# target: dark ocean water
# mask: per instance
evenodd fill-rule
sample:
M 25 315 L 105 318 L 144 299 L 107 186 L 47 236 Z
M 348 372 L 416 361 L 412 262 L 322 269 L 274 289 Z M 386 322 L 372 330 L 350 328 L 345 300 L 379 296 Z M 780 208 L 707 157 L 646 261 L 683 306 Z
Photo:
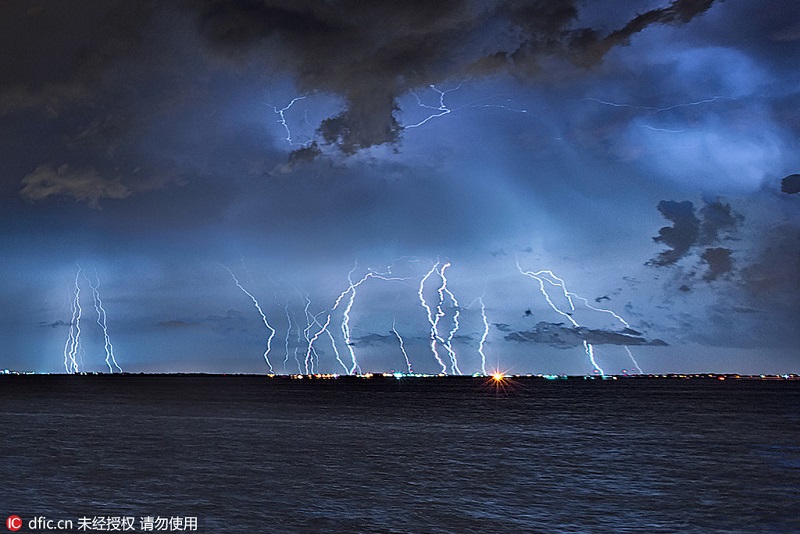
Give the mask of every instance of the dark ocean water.
M 137 516 L 156 516 L 198 517 L 199 532 L 458 532 L 800 532 L 800 382 L 633 379 L 613 381 L 572 379 L 564 381 L 520 379 L 501 392 L 479 379 L 297 381 L 249 377 L 118 376 L 114 377 L 0 377 L 0 419 L 4 433 L 0 445 L 0 513 L 76 520 L 82 516 Z

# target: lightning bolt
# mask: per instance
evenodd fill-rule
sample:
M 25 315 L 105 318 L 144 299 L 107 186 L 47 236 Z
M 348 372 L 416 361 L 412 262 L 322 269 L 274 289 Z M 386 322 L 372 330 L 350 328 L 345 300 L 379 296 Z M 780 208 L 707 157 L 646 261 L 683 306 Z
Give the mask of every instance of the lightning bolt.
M 265 326 L 270 331 L 266 344 L 266 348 L 263 356 L 269 368 L 270 374 L 274 373 L 273 367 L 269 359 L 269 354 L 271 350 L 271 344 L 276 331 L 269 323 L 267 318 L 256 298 L 248 290 L 243 287 L 234 273 L 226 265 L 218 264 L 230 274 L 237 287 L 251 299 L 255 307 L 259 313 Z
M 567 290 L 564 281 L 554 275 L 549 271 L 544 271 L 551 275 L 558 283 L 562 288 L 564 294 L 572 306 L 573 302 L 572 301 L 573 298 L 583 302 L 586 307 L 594 311 L 611 315 L 611 316 L 625 327 L 630 328 L 630 324 L 623 318 L 619 315 L 611 310 L 603 308 L 594 307 L 587 299 Z M 632 353 L 630 349 L 627 345 L 622 345 L 632 362 L 641 375 L 643 373 Z
M 642 125 L 643 127 L 652 131 L 655 131 L 669 133 L 685 133 L 685 130 L 674 130 L 661 128 L 657 128 L 649 125 Z
M 324 325 L 321 325 L 318 320 L 319 315 L 321 315 L 326 312 L 324 310 L 313 317 L 313 321 L 309 326 L 309 333 L 311 327 L 315 324 L 321 326 L 320 330 L 315 333 L 309 340 L 306 356 L 306 369 L 309 370 L 309 361 L 311 361 L 311 368 L 313 371 L 313 360 L 312 355 L 315 355 L 317 359 L 317 370 L 319 373 L 319 359 L 317 354 L 313 347 L 313 343 L 317 340 L 322 333 L 325 332 L 331 320 L 331 315 L 328 314 Z
M 624 347 L 629 357 L 639 373 L 640 374 L 644 374 L 638 363 L 627 345 L 624 346 Z
M 295 143 L 292 138 L 292 135 L 285 116 L 285 112 L 289 110 L 297 101 L 304 100 L 307 96 L 301 96 L 293 99 L 288 105 L 283 108 L 279 109 L 275 105 L 267 104 L 269 107 L 273 108 L 274 112 L 279 116 L 278 123 L 282 125 L 285 130 L 286 134 L 285 140 L 292 146 L 304 146 L 304 143 Z
M 326 312 L 324 310 L 316 315 L 311 315 L 307 310 L 306 313 L 309 324 L 306 334 L 307 344 L 306 362 L 311 360 L 312 353 L 316 356 L 318 364 L 319 358 L 313 345 L 323 333 L 327 335 L 331 345 L 336 360 L 346 373 L 349 373 L 349 369 L 342 359 L 335 340 L 332 334 L 328 328 L 332 319 L 332 312 L 327 314 L 324 324 L 319 321 L 318 317 Z M 311 329 L 315 324 L 319 329 L 313 336 L 309 336 Z
M 569 295 L 569 297 L 574 298 L 583 302 L 586 307 L 594 311 L 608 314 L 618 321 L 627 328 L 630 328 L 630 324 L 626 321 L 620 316 L 614 312 L 610 310 L 602 308 L 597 308 L 590 304 L 586 298 L 578 296 L 574 293 L 568 291 L 564 285 L 564 280 L 558 279 L 564 290 L 565 295 Z
M 583 343 L 586 353 L 589 357 L 591 363 L 594 368 L 598 371 L 601 376 L 605 376 L 605 373 L 601 367 L 596 362 L 594 354 L 593 345 L 584 340 Z
M 302 374 L 303 370 L 298 354 L 298 350 L 301 344 L 302 338 L 302 334 L 303 330 L 301 329 L 301 325 L 298 321 L 296 326 L 297 334 L 297 344 L 294 349 L 294 358 L 297 364 L 298 373 Z
M 100 281 L 99 276 L 95 268 L 95 284 L 85 274 L 84 276 L 92 291 L 94 305 L 97 315 L 97 324 L 102 328 L 104 336 L 104 346 L 106 354 L 105 362 L 109 369 L 109 372 L 113 374 L 115 366 L 119 372 L 124 372 L 115 359 L 113 345 L 108 334 L 107 319 L 107 314 L 102 302 L 99 291 Z
M 374 278 L 386 281 L 403 281 L 408 279 L 390 276 L 391 268 L 388 273 L 378 273 L 371 270 L 366 274 L 357 282 L 353 282 L 352 275 L 356 267 L 348 273 L 348 280 L 351 286 L 341 294 L 335 304 L 334 309 L 336 309 L 344 296 L 349 293 L 350 296 L 347 304 L 343 312 L 341 327 L 345 343 L 351 356 L 351 363 L 350 374 L 354 374 L 356 370 L 360 368 L 355 355 L 350 335 L 350 314 L 357 295 L 357 288 L 369 279 Z
M 443 295 L 447 294 L 454 309 L 453 322 L 453 326 L 449 333 L 447 338 L 444 343 L 445 348 L 447 351 L 451 360 L 451 367 L 453 372 L 460 375 L 463 374 L 459 368 L 456 353 L 452 346 L 452 342 L 456 333 L 460 327 L 459 322 L 459 317 L 460 313 L 459 304 L 454 294 L 447 287 L 448 281 L 444 271 L 451 266 L 451 262 L 446 262 L 441 268 L 439 272 L 442 282 L 438 292 L 440 296 L 439 305 L 437 308 L 437 325 L 439 318 L 445 315 L 442 311 Z
M 285 340 L 285 357 L 283 363 L 283 367 L 284 373 L 286 373 L 287 365 L 289 358 L 290 353 L 289 350 L 289 340 L 291 332 L 292 326 L 292 322 L 289 310 L 288 301 L 287 301 L 284 309 L 287 321 L 287 326 Z
M 430 347 L 436 361 L 442 368 L 441 372 L 447 374 L 447 368 L 444 362 L 440 357 L 437 350 L 437 342 L 438 334 L 437 329 L 438 319 L 434 319 L 434 315 L 423 294 L 426 281 L 435 273 L 437 272 L 440 262 L 437 261 L 430 270 L 421 279 L 418 292 L 419 299 L 423 308 L 426 312 L 428 321 L 430 325 L 430 334 L 431 338 Z
M 78 355 L 81 369 L 85 369 L 84 358 L 86 353 L 85 349 L 82 344 L 81 346 L 80 344 L 78 351 Z
M 324 330 L 328 337 L 331 343 L 332 349 L 334 353 L 335 358 L 340 365 L 344 370 L 345 372 L 349 372 L 347 366 L 342 359 L 338 349 L 334 338 L 331 332 L 326 328 Z
M 404 126 L 404 129 L 410 129 L 419 127 L 431 120 L 451 113 L 454 111 L 446 105 L 444 101 L 447 94 L 460 89 L 464 82 L 460 82 L 455 88 L 444 91 L 439 90 L 435 85 L 432 84 L 428 87 L 439 95 L 439 106 L 437 107 L 431 106 L 423 103 L 417 93 L 413 91 L 411 91 L 417 102 L 420 107 L 430 109 L 438 112 L 431 115 L 419 122 L 415 124 Z
M 685 107 L 692 107 L 715 102 L 723 97 L 715 96 L 711 98 L 697 101 L 672 105 L 664 108 L 660 108 L 651 106 L 640 106 L 628 104 L 611 102 L 602 100 L 596 98 L 588 97 L 581 99 L 583 101 L 592 101 L 604 105 L 621 108 L 626 108 L 650 111 L 654 113 L 659 113 Z
M 306 317 L 307 327 L 303 331 L 303 337 L 308 345 L 313 348 L 313 344 L 310 343 L 310 338 L 309 334 L 312 327 L 314 323 L 312 319 L 312 316 L 309 310 L 311 302 L 311 300 L 308 294 L 306 294 L 306 303 L 304 311 Z M 304 361 L 305 369 L 305 374 L 309 374 L 309 357 L 307 356 Z M 300 366 L 299 359 L 298 361 L 298 366 Z M 313 365 L 313 360 L 311 362 Z
M 399 343 L 400 349 L 404 357 L 409 373 L 413 373 L 412 366 L 409 357 L 405 348 L 403 339 L 399 333 L 396 328 L 396 318 L 393 318 L 392 331 L 397 338 Z
M 670 111 L 681 108 L 699 106 L 716 102 L 723 97 L 716 96 L 706 99 L 690 102 L 676 104 L 661 108 L 653 106 L 640 106 L 622 103 L 611 102 L 591 97 L 583 98 L 582 101 L 590 101 L 607 106 L 619 108 L 626 108 L 645 111 L 649 112 L 648 115 L 654 115 Z M 685 133 L 685 130 L 678 130 L 659 128 L 648 125 L 642 125 L 642 127 L 653 131 L 669 133 Z
M 80 346 L 80 335 L 81 333 L 80 322 L 82 314 L 82 309 L 80 303 L 80 287 L 79 282 L 82 271 L 80 264 L 76 263 L 77 267 L 77 271 L 74 284 L 74 296 L 71 303 L 72 316 L 64 351 L 64 360 L 65 368 L 67 373 L 79 373 L 79 368 L 78 361 Z
M 481 371 L 483 375 L 487 375 L 486 366 L 486 356 L 484 350 L 485 343 L 489 333 L 489 325 L 484 302 L 482 297 L 480 297 L 476 300 L 480 303 L 481 313 L 484 329 L 480 340 L 478 349 L 481 359 Z
M 479 104 L 480 100 L 454 108 L 450 108 L 445 102 L 446 96 L 450 93 L 459 90 L 466 81 L 461 82 L 455 87 L 446 91 L 442 91 L 432 84 L 427 87 L 438 94 L 439 106 L 433 106 L 423 103 L 418 94 L 414 91 L 410 91 L 416 100 L 419 107 L 435 111 L 420 122 L 413 124 L 403 126 L 404 129 L 410 129 L 417 128 L 436 118 L 444 116 L 464 108 L 496 107 L 519 113 L 527 113 L 526 109 L 517 109 L 507 106 L 499 104 Z
M 553 303 L 545 288 L 544 282 L 546 281 L 550 284 L 560 288 L 570 307 L 570 312 L 575 310 L 573 299 L 580 301 L 588 308 L 596 312 L 604 313 L 610 315 L 617 321 L 625 327 L 630 329 L 630 324 L 622 317 L 613 311 L 608 309 L 595 307 L 585 298 L 578 295 L 568 290 L 564 280 L 554 275 L 552 271 L 546 270 L 535 272 L 527 271 L 523 271 L 517 258 L 517 268 L 522 274 L 535 279 L 539 282 L 541 291 L 551 308 L 566 318 L 576 327 L 580 326 L 571 314 L 563 312 Z M 594 356 L 593 346 L 584 340 L 584 348 L 593 366 L 600 374 L 604 374 L 602 369 L 598 366 Z M 635 366 L 642 375 L 643 373 L 632 353 L 627 345 L 623 345 L 626 352 Z
M 531 271 L 524 271 L 520 265 L 518 257 L 516 263 L 518 269 L 521 274 L 536 280 L 539 284 L 540 290 L 546 301 L 555 312 L 564 317 L 576 328 L 580 326 L 578 322 L 573 318 L 571 314 L 563 311 L 553 302 L 545 287 L 545 281 L 554 286 L 560 287 L 570 306 L 570 310 L 574 311 L 574 305 L 569 292 L 567 290 L 564 281 L 554 275 L 551 271 L 545 270 L 535 272 Z M 592 366 L 601 375 L 605 375 L 604 371 L 597 363 L 594 354 L 593 346 L 584 340 L 583 343 L 585 351 L 588 356 Z

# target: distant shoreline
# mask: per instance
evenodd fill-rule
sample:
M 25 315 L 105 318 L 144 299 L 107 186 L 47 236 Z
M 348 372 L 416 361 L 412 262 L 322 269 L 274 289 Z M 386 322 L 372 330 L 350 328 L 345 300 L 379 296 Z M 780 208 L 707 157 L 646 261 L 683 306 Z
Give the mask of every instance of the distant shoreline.
M 121 379 L 126 378 L 157 377 L 180 378 L 259 378 L 278 381 L 293 380 L 324 381 L 345 381 L 432 380 L 462 381 L 477 380 L 482 381 L 527 380 L 559 381 L 566 380 L 574 381 L 645 380 L 714 380 L 718 381 L 737 380 L 773 381 L 778 380 L 800 381 L 800 374 L 764 374 L 700 373 L 682 374 L 678 373 L 658 374 L 572 375 L 534 375 L 530 374 L 518 375 L 512 374 L 495 376 L 491 375 L 463 375 L 384 373 L 369 373 L 357 375 L 319 374 L 273 374 L 239 373 L 121 373 L 84 372 L 72 374 L 64 373 L 41 373 L 8 371 L 0 374 L 0 379 L 27 377 L 84 377 Z

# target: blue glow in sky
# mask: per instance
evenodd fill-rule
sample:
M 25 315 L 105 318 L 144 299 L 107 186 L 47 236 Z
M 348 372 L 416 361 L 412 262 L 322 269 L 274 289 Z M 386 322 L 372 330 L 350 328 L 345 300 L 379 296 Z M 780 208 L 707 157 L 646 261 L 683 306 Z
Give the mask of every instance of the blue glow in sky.
M 448 371 L 480 372 L 484 364 L 514 373 L 588 374 L 598 366 L 611 373 L 632 368 L 631 353 L 645 372 L 799 372 L 800 196 L 789 185 L 800 171 L 800 12 L 796 2 L 723 2 L 708 0 L 651 1 L 634 8 L 623 2 L 406 2 L 391 5 L 369 2 L 162 2 L 152 6 L 118 2 L 49 3 L 27 0 L 2 8 L 0 75 L 0 242 L 3 251 L 0 367 L 61 373 L 73 315 L 76 263 L 98 277 L 116 361 L 127 371 L 268 372 L 264 354 L 269 333 L 251 299 L 236 286 L 224 264 L 258 301 L 275 333 L 269 359 L 277 372 L 304 370 L 309 342 L 330 314 L 329 334 L 313 340 L 315 369 L 342 373 L 337 355 L 367 371 L 408 370 L 437 373 L 441 368 L 430 348 L 434 340 Z M 107 371 L 105 335 L 93 314 L 91 285 L 84 280 L 81 356 L 84 370 Z M 550 270 L 585 302 L 576 301 L 568 318 L 556 312 L 525 271 Z M 449 262 L 446 283 L 459 305 L 428 282 L 423 297 L 439 317 L 437 341 L 419 294 L 420 281 L 438 263 Z M 353 279 L 390 271 L 396 282 L 372 277 L 359 286 L 343 331 L 344 309 L 333 304 Z M 570 300 L 548 285 L 561 310 Z M 625 324 L 591 307 L 613 310 Z

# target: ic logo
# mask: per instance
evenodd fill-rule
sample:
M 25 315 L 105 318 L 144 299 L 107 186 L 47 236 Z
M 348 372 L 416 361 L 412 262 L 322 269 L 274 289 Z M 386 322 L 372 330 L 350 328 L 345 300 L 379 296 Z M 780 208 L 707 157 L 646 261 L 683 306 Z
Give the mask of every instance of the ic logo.
M 22 527 L 23 521 L 18 515 L 12 515 L 7 518 L 6 525 L 9 531 L 19 531 Z

